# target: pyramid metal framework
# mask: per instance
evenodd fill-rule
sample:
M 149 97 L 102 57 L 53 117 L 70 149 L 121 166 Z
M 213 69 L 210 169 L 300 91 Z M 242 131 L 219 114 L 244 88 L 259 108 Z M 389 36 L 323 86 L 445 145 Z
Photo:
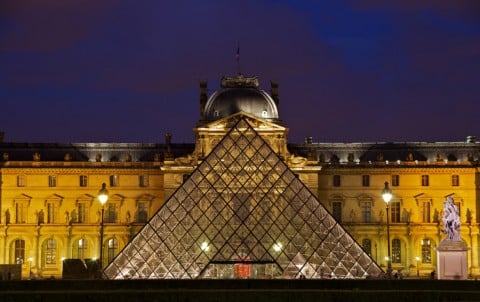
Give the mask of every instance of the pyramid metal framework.
M 138 279 L 253 278 L 325 278 L 329 277 L 344 278 L 378 274 L 383 272 L 378 266 L 331 215 L 253 128 L 246 117 L 240 115 L 237 122 L 206 158 L 117 256 L 104 270 L 104 277 L 108 279 Z

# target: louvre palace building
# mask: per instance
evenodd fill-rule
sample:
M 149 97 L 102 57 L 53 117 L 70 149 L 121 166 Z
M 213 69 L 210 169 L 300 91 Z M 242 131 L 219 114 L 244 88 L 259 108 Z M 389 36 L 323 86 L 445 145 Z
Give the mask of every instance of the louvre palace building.
M 22 279 L 32 274 L 39 278 L 62 277 L 64 259 L 99 261 L 104 279 L 129 278 L 360 278 L 385 272 L 388 265 L 408 277 L 426 277 L 437 268 L 436 248 L 444 237 L 442 224 L 443 202 L 451 196 L 460 210 L 461 238 L 468 247 L 468 275 L 473 278 L 480 276 L 479 255 L 480 188 L 478 184 L 480 146 L 474 137 L 467 137 L 464 142 L 340 143 L 315 142 L 309 137 L 299 143 L 287 142 L 288 126 L 282 122 L 277 83 L 273 82 L 269 91 L 261 90 L 258 78 L 239 75 L 222 78 L 220 87 L 208 95 L 206 82 L 200 82 L 200 117 L 194 127 L 195 141 L 190 144 L 176 144 L 168 132 L 163 143 L 27 143 L 8 142 L 0 134 L 0 265 L 20 264 Z M 387 207 L 381 195 L 387 181 L 393 196 Z M 98 198 L 103 183 L 109 198 L 102 204 Z

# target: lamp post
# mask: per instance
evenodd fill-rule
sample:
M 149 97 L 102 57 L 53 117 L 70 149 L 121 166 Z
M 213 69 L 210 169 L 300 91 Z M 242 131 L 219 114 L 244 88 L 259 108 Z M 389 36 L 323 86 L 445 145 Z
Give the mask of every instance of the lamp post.
M 32 266 L 33 258 L 34 257 L 30 257 L 28 258 L 29 264 L 29 279 L 33 280 Z
M 419 277 L 419 268 L 418 263 L 420 259 L 420 257 L 418 256 L 415 257 L 416 261 L 416 265 L 417 277 Z
M 392 192 L 390 188 L 389 187 L 389 183 L 385 181 L 385 185 L 383 190 L 382 191 L 382 197 L 385 203 L 386 203 L 387 229 L 387 239 L 388 243 L 387 244 L 388 248 L 387 273 L 388 277 L 391 277 L 392 267 L 391 268 L 390 240 L 389 219 L 389 203 L 392 198 Z
M 100 244 L 99 269 L 99 277 L 101 277 L 101 271 L 103 268 L 103 246 L 104 226 L 104 206 L 107 201 L 109 197 L 108 195 L 108 191 L 106 188 L 106 183 L 102 183 L 102 187 L 99 191 L 98 195 L 98 199 L 102 207 L 101 211 L 101 215 L 100 236 Z

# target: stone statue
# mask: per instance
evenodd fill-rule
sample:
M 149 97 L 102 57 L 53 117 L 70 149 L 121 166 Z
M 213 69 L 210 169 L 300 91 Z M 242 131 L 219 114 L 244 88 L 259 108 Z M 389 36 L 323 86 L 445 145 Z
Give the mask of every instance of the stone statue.
M 453 199 L 450 195 L 444 203 L 444 210 L 443 221 L 444 229 L 441 231 L 448 236 L 444 240 L 455 241 L 461 241 L 460 234 L 460 219 L 458 207 L 455 204 Z

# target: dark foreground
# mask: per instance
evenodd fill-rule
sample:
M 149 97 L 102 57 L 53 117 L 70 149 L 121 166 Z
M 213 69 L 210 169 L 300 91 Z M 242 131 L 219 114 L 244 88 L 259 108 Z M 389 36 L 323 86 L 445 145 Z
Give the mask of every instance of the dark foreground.
M 116 302 L 135 302 L 139 301 L 160 302 L 184 302 L 207 301 L 217 302 L 232 301 L 264 302 L 329 301 L 366 301 L 370 302 L 383 301 L 393 302 L 397 301 L 408 302 L 419 301 L 423 302 L 434 301 L 480 301 L 480 281 L 459 281 L 419 280 L 409 279 L 407 280 L 123 280 L 119 281 L 97 280 L 42 280 L 20 281 L 0 281 L 0 301 L 5 302 L 42 301 L 95 302 L 111 301 Z

